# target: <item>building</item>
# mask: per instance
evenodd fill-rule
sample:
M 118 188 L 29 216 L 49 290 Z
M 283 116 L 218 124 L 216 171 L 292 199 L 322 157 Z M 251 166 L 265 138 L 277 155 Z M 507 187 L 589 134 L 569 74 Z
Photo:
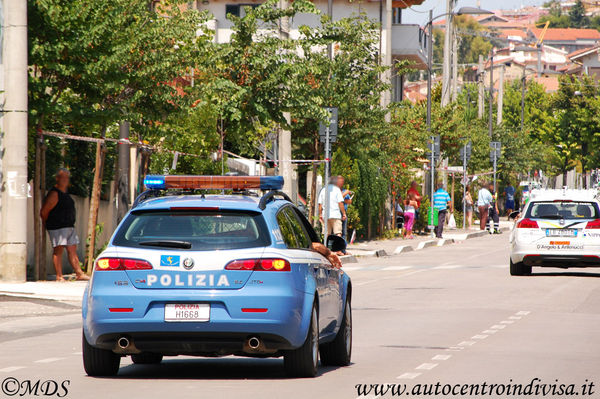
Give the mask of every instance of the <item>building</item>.
M 574 52 L 568 55 L 568 59 L 573 62 L 573 66 L 566 71 L 564 71 L 568 74 L 580 75 L 585 74 L 592 76 L 597 80 L 600 81 L 600 45 L 582 49 Z
M 536 42 L 542 38 L 544 44 L 564 51 L 570 53 L 599 44 L 600 42 L 600 31 L 593 29 L 559 28 L 549 28 L 543 35 L 544 29 L 536 28 L 529 28 L 527 32 L 527 38 L 531 41 L 535 41 Z

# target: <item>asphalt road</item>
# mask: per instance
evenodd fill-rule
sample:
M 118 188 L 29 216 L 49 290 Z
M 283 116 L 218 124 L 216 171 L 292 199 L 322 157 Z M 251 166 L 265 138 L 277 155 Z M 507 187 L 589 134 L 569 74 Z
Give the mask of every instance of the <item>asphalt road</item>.
M 573 391 L 584 397 L 600 397 L 600 339 L 600 269 L 535 269 L 531 277 L 510 277 L 508 270 L 508 247 L 506 235 L 480 238 L 444 247 L 432 248 L 388 258 L 375 258 L 345 267 L 353 280 L 354 335 L 353 364 L 345 368 L 321 368 L 320 375 L 313 379 L 289 379 L 285 377 L 281 359 L 251 359 L 230 357 L 217 359 L 183 357 L 167 358 L 161 365 L 146 366 L 132 365 L 129 359 L 123 359 L 118 378 L 87 378 L 82 367 L 80 342 L 81 336 L 79 311 L 76 304 L 0 298 L 0 383 L 10 377 L 22 380 L 69 380 L 67 387 L 69 398 L 358 398 L 357 384 L 406 384 L 409 391 L 425 384 L 453 384 L 516 384 L 527 386 L 535 377 L 547 384 L 557 384 L 553 395 L 551 390 L 545 397 L 566 397 L 557 390 L 560 384 L 574 384 Z M 543 397 L 542 388 L 532 385 L 534 397 Z M 593 391 L 594 395 L 584 396 L 581 384 L 586 384 L 586 392 Z M 510 397 L 497 391 L 489 397 Z M 390 390 L 384 397 L 393 397 Z

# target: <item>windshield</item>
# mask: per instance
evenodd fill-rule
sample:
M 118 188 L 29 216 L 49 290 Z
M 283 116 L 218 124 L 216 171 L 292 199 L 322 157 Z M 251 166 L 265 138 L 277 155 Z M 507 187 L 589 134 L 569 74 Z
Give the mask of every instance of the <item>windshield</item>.
M 596 203 L 590 202 L 578 202 L 574 201 L 570 202 L 564 201 L 556 201 L 552 202 L 532 202 L 525 217 L 533 219 L 595 219 L 599 217 L 598 207 Z
M 113 241 L 113 245 L 129 247 L 152 248 L 174 248 L 203 251 L 260 247 L 270 245 L 270 238 L 262 215 L 257 212 L 226 211 L 222 210 L 206 211 L 186 211 L 161 210 L 157 211 L 134 212 L 129 215 L 117 233 Z

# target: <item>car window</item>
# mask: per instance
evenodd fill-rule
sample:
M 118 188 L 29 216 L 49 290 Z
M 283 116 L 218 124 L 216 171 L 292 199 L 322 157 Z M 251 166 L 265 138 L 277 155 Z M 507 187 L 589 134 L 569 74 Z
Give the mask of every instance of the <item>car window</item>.
M 235 249 L 270 246 L 270 237 L 262 214 L 254 212 L 226 211 L 222 210 L 208 211 L 193 211 L 157 210 L 151 211 L 132 212 L 126 219 L 115 235 L 113 244 L 119 246 L 147 248 L 154 247 L 161 247 L 160 242 L 171 241 L 179 241 L 190 244 L 186 249 L 207 251 L 212 250 Z M 148 246 L 149 241 L 152 245 Z
M 277 214 L 276 218 L 285 244 L 289 248 L 297 248 L 298 244 L 297 243 L 296 238 L 292 224 L 291 220 L 286 216 L 285 208 L 280 210 Z
M 562 201 L 541 201 L 530 203 L 526 216 L 527 218 L 538 219 L 594 219 L 599 218 L 599 212 L 597 204 L 592 202 Z
M 308 234 L 309 238 L 311 242 L 318 242 L 321 240 L 320 239 L 318 235 L 308 220 L 300 210 L 294 207 L 294 211 L 304 227 L 305 230 Z
M 308 249 L 311 247 L 311 240 L 310 238 L 304 229 L 301 222 L 298 218 L 295 212 L 291 206 L 286 206 L 282 211 L 290 220 L 292 228 L 296 237 L 297 244 L 297 248 Z

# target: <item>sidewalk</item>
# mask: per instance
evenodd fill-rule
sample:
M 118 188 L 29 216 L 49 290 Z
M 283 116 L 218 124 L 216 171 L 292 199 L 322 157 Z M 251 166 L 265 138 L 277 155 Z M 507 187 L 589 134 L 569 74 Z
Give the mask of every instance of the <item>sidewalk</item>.
M 87 281 L 69 281 L 65 282 L 45 281 L 39 281 L 37 282 L 13 283 L 0 283 L 0 295 L 4 295 L 53 300 L 60 301 L 81 301 Z
M 478 226 L 467 229 L 444 230 L 443 239 L 432 238 L 430 235 L 422 236 L 415 235 L 415 238 L 411 240 L 400 238 L 385 240 L 377 240 L 360 242 L 348 245 L 347 249 L 350 254 L 356 257 L 363 257 L 384 256 L 397 255 L 405 252 L 423 249 L 429 247 L 448 245 L 453 243 L 470 239 L 489 235 L 488 231 L 481 231 Z M 500 220 L 500 229 L 504 234 L 508 233 L 513 223 L 512 221 Z

